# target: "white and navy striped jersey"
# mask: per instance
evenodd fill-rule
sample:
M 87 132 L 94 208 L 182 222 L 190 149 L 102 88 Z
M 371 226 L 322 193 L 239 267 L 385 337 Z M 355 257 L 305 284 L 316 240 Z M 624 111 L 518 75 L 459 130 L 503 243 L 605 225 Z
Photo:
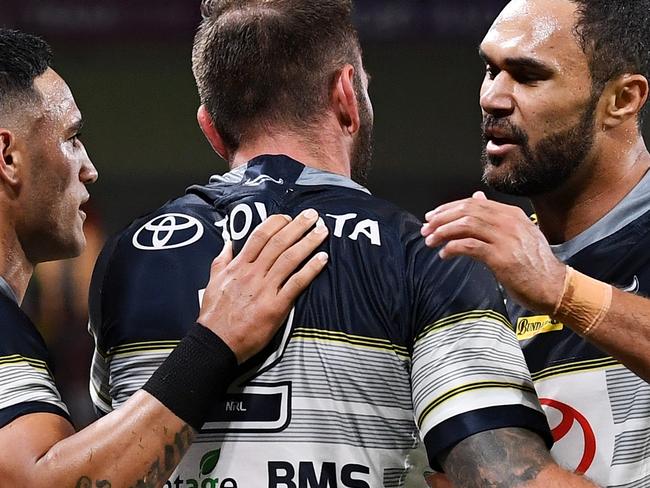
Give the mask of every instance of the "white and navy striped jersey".
M 68 411 L 60 396 L 54 382 L 46 346 L 39 332 L 31 321 L 18 305 L 15 297 L 4 280 L 0 276 L 0 423 L 0 428 L 21 416 L 32 413 L 53 413 L 69 419 Z
M 480 263 L 465 258 L 444 262 L 423 244 L 418 220 L 344 177 L 311 169 L 285 156 L 261 156 L 202 187 L 191 187 L 186 195 L 133 223 L 108 244 L 98 262 L 91 290 L 91 325 L 97 344 L 90 391 L 99 410 L 107 412 L 122 405 L 146 380 L 176 345 L 197 316 L 203 287 L 207 284 L 210 262 L 229 238 L 238 250 L 253 228 L 272 213 L 297 214 L 307 208 L 316 208 L 331 234 L 322 247 L 330 256 L 329 264 L 297 302 L 285 326 L 266 350 L 245 365 L 224 399 L 215 399 L 212 411 L 190 451 L 172 477 L 167 486 L 196 486 L 208 478 L 218 486 L 298 488 L 316 487 L 389 488 L 423 486 L 427 460 L 418 450 L 423 444 L 434 467 L 439 453 L 478 431 L 512 426 L 528 428 L 551 438 L 513 329 L 507 319 L 503 298 L 490 272 Z
M 556 440 L 552 452 L 558 463 L 570 469 L 585 474 L 600 485 L 615 488 L 635 488 L 650 487 L 650 385 L 606 353 L 591 345 L 563 324 L 523 309 L 514 303 L 509 303 L 508 308 L 523 348 L 536 387 Z M 553 247 L 557 257 L 581 272 L 630 292 L 650 296 L 650 173 L 634 190 L 600 221 L 570 241 Z

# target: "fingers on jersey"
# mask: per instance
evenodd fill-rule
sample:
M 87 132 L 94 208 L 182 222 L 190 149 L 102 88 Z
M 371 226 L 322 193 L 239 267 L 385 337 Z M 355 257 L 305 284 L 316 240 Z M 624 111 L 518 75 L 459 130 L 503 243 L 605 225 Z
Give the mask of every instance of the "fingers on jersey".
M 213 261 L 211 267 L 211 276 L 216 273 L 221 272 L 233 259 L 233 252 L 232 241 L 226 241 L 220 253 Z
M 270 216 L 258 226 L 255 229 L 249 237 L 245 245 L 239 254 L 237 259 L 242 262 L 252 262 L 256 260 L 260 253 L 277 234 L 291 223 L 293 219 L 286 215 L 276 214 Z
M 305 245 L 297 247 L 293 247 L 318 220 L 318 213 L 312 209 L 307 209 L 299 214 L 291 223 L 285 226 L 268 239 L 268 241 L 260 252 L 256 261 L 268 271 L 280 261 L 292 264 L 290 272 L 294 271 L 299 264 L 310 255 L 316 247 L 321 243 L 326 234 L 320 240 L 307 254 L 302 254 L 302 259 L 296 262 L 293 258 L 295 254 L 307 249 L 320 235 L 315 236 L 307 235 Z
M 308 286 L 322 270 L 328 261 L 328 254 L 324 252 L 319 252 L 308 261 L 300 270 L 289 277 L 279 291 L 278 296 L 287 303 L 293 302 Z M 303 245 L 307 245 L 310 241 L 318 246 L 322 240 L 327 234 L 327 230 L 324 226 L 318 228 L 312 232 L 296 246 Z M 274 267 L 285 267 L 276 271 L 282 276 L 292 272 L 290 271 L 295 268 L 292 261 L 296 258 L 288 259 L 284 263 L 280 258 Z M 300 256 L 303 251 L 298 251 L 297 255 Z M 316 233 L 315 239 L 310 237 Z M 270 273 L 273 273 L 273 268 Z
M 427 214 L 427 221 L 423 226 L 421 233 L 426 239 L 426 246 L 435 247 L 445 244 L 448 257 L 467 250 L 471 256 L 477 257 L 477 253 L 485 251 L 475 240 L 487 244 L 493 244 L 504 237 L 504 233 L 512 231 L 512 224 L 524 221 L 528 225 L 528 220 L 521 209 L 478 198 L 473 198 L 444 205 Z M 467 241 L 450 246 L 454 241 Z
M 473 238 L 488 242 L 498 237 L 496 224 L 492 219 L 492 212 L 483 206 L 483 200 L 472 199 L 448 204 L 445 209 L 436 211 L 427 215 L 427 222 L 422 229 L 422 235 L 426 237 L 426 244 L 430 247 L 435 247 L 456 239 Z
M 313 280 L 323 268 L 327 261 L 327 254 L 319 253 L 313 257 L 297 272 L 298 267 L 311 255 L 324 240 L 328 233 L 327 228 L 320 226 L 305 235 L 318 219 L 316 211 L 306 211 L 291 222 L 283 216 L 273 217 L 261 224 L 244 246 L 238 256 L 233 259 L 231 245 L 226 243 L 223 251 L 213 262 L 210 279 L 204 293 L 198 322 L 212 330 L 232 349 L 240 363 L 257 353 L 267 344 L 282 324 L 296 298 Z

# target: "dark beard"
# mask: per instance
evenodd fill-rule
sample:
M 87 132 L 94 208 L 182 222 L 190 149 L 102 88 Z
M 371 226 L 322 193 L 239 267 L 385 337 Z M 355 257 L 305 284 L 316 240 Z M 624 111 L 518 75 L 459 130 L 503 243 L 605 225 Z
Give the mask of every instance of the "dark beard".
M 571 177 L 587 158 L 593 146 L 594 138 L 594 113 L 599 97 L 592 97 L 577 123 L 568 129 L 552 134 L 539 141 L 534 148 L 530 148 L 528 135 L 521 129 L 515 126 L 507 119 L 498 119 L 491 115 L 485 116 L 483 123 L 484 145 L 482 158 L 484 169 L 483 182 L 495 190 L 512 195 L 529 197 L 547 193 L 556 189 Z M 521 151 L 521 159 L 514 163 L 510 172 L 503 176 L 491 174 L 489 166 L 499 166 L 502 158 L 494 158 L 487 155 L 485 147 L 487 141 L 485 130 L 489 127 L 497 127 L 506 130 L 518 144 Z
M 355 75 L 355 88 L 359 110 L 360 125 L 355 143 L 351 155 L 351 179 L 364 186 L 367 184 L 371 163 L 373 151 L 373 122 L 370 110 L 363 95 L 363 89 L 360 81 Z

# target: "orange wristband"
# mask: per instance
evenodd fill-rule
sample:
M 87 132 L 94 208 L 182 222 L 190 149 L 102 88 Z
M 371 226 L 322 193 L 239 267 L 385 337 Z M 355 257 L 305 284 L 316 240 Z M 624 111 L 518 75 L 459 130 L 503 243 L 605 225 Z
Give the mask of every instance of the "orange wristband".
M 585 337 L 589 336 L 602 322 L 611 305 L 612 299 L 612 286 L 596 280 L 576 271 L 572 268 L 567 266 L 563 293 L 553 312 L 553 318 L 569 325 L 578 333 Z

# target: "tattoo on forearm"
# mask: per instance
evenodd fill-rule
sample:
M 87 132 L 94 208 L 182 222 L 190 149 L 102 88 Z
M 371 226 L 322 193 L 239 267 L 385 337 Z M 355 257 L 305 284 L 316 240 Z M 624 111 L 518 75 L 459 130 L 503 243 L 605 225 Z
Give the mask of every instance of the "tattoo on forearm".
M 141 479 L 136 481 L 132 488 L 156 488 L 163 485 L 181 460 L 189 448 L 193 440 L 194 434 L 192 429 L 186 424 L 180 432 L 176 433 L 174 439 L 173 444 L 167 444 L 164 448 L 164 455 L 163 466 L 161 469 L 161 461 L 159 457 L 152 463 L 146 475 Z M 82 476 L 76 483 L 75 488 L 111 488 L 111 481 L 107 480 L 96 480 L 94 486 L 92 480 L 86 476 Z
M 75 484 L 75 488 L 92 488 L 92 482 L 88 477 L 84 476 L 82 476 L 78 481 L 76 485 Z
M 447 475 L 456 487 L 471 488 L 487 487 L 494 488 L 515 488 L 537 478 L 538 474 L 552 462 L 548 451 L 541 438 L 536 434 L 528 430 L 516 428 L 506 428 L 476 434 L 462 441 L 454 447 L 442 458 L 441 463 Z

